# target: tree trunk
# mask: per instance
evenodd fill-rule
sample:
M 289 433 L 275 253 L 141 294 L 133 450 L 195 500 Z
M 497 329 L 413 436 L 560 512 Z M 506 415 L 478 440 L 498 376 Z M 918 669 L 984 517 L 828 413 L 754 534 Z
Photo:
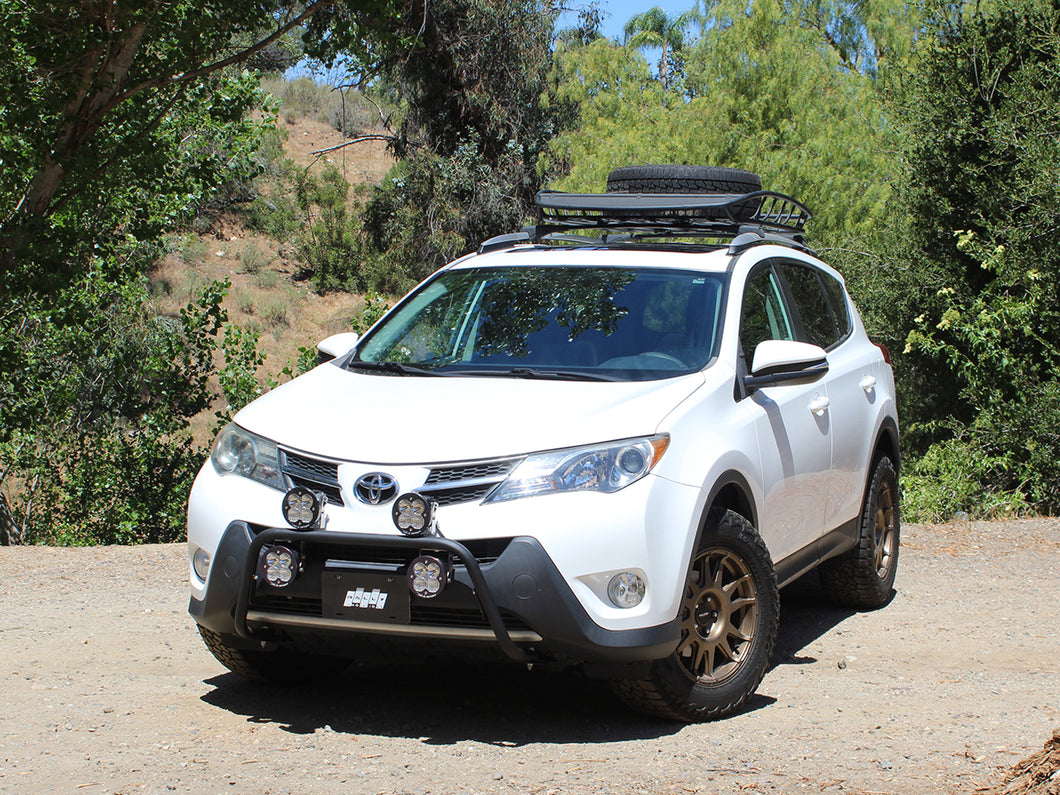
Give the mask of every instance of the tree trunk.
M 22 544 L 21 534 L 12 514 L 5 495 L 0 490 L 0 545 L 6 546 Z

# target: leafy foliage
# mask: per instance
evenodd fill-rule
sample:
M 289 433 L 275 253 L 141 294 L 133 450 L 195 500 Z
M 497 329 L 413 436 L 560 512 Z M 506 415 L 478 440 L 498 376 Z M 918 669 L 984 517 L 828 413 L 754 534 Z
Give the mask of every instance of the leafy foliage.
M 220 305 L 225 285 L 213 284 L 175 318 L 159 317 L 145 309 L 145 287 L 137 282 L 115 288 L 101 267 L 56 295 L 58 311 L 43 300 L 22 307 L 19 335 L 4 340 L 8 355 L 20 362 L 13 380 L 7 381 L 0 397 L 1 428 L 0 457 L 14 513 L 28 541 L 99 543 L 176 539 L 181 527 L 184 497 L 203 453 L 192 446 L 187 420 L 207 407 L 212 396 L 207 383 L 213 368 L 214 339 L 226 320 Z M 81 322 L 70 322 L 75 313 Z
M 398 53 L 384 62 L 382 70 L 406 109 L 391 147 L 401 163 L 368 202 L 363 222 L 368 253 L 377 259 L 368 285 L 381 290 L 406 288 L 456 254 L 466 252 L 487 237 L 516 228 L 531 209 L 533 197 L 542 183 L 537 160 L 558 128 L 566 122 L 568 107 L 562 103 L 541 103 L 542 95 L 550 94 L 551 43 L 555 12 L 538 0 L 437 0 L 424 8 L 413 53 Z
M 977 7 L 945 6 L 936 20 L 938 35 L 923 44 L 902 110 L 906 129 L 908 174 L 902 196 L 909 218 L 908 274 L 896 294 L 894 322 L 907 333 L 905 358 L 917 389 L 905 415 L 910 440 L 927 451 L 924 465 L 960 451 L 982 462 L 973 480 L 986 505 L 989 495 L 1002 490 L 1037 510 L 1060 510 L 1056 476 L 1060 445 L 1054 420 L 1060 407 L 1060 313 L 1054 300 L 1060 277 L 1060 193 L 1055 178 L 1060 162 L 1060 12 L 1052 3 L 1007 1 Z M 963 509 L 981 513 L 986 507 L 973 504 Z
M 89 0 L 78 4 L 0 0 L 0 153 L 0 484 L 27 540 L 84 543 L 175 539 L 181 530 L 185 494 L 203 452 L 192 445 L 187 419 L 210 405 L 215 341 L 226 320 L 219 302 L 225 286 L 215 284 L 174 319 L 150 313 L 142 276 L 159 250 L 160 238 L 229 186 L 237 186 L 261 169 L 255 154 L 271 116 L 255 76 L 240 65 L 272 70 L 285 56 L 268 52 L 305 23 L 304 41 L 319 50 L 342 44 L 364 51 L 357 41 L 394 42 L 391 30 L 404 5 L 374 0 L 287 2 L 280 0 L 219 0 L 146 4 L 125 0 Z M 261 363 L 253 335 L 230 328 L 224 337 L 229 363 L 218 375 L 232 409 L 251 394 L 252 371 Z

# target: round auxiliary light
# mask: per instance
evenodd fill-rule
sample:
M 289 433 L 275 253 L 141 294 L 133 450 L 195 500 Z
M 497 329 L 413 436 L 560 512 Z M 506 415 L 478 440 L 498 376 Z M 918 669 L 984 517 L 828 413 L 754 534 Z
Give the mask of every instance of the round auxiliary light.
M 449 567 L 442 561 L 434 556 L 422 555 L 411 562 L 408 568 L 408 579 L 410 590 L 417 596 L 427 599 L 435 597 L 443 591 L 449 580 Z
M 392 509 L 392 517 L 395 525 L 400 532 L 407 536 L 420 536 L 431 531 L 433 526 L 435 507 L 434 502 L 415 492 L 409 492 L 398 497 Z
M 268 585 L 279 588 L 287 586 L 294 580 L 298 573 L 300 560 L 298 553 L 287 547 L 279 545 L 264 547 L 259 566 L 259 575 Z
M 318 495 L 304 487 L 295 487 L 285 494 L 282 501 L 282 512 L 285 519 L 295 529 L 306 529 L 315 525 L 319 519 L 322 506 L 322 502 Z
M 646 587 L 643 579 L 637 573 L 627 571 L 614 575 L 609 582 L 607 590 L 608 596 L 614 605 L 620 608 L 627 609 L 638 606 L 644 598 Z

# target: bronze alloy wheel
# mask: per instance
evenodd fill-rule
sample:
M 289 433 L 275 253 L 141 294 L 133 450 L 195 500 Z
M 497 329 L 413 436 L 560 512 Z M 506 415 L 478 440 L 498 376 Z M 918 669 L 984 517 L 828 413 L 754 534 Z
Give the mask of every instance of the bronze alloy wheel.
M 735 674 L 746 658 L 755 635 L 758 618 L 758 594 L 754 578 L 746 562 L 732 551 L 714 548 L 701 552 L 693 563 L 682 607 L 681 640 L 674 653 L 687 675 L 700 682 L 710 684 L 721 683 Z
M 874 561 L 877 574 L 881 579 L 885 577 L 891 567 L 896 545 L 895 500 L 895 494 L 892 480 L 882 479 L 879 485 L 876 501 L 874 521 Z
M 774 649 L 779 617 L 779 598 L 775 572 L 766 546 L 749 520 L 730 510 L 715 507 L 706 518 L 703 543 L 691 562 L 679 611 L 680 637 L 673 653 L 652 662 L 647 671 L 632 669 L 629 677 L 612 681 L 612 688 L 630 706 L 656 716 L 688 722 L 720 718 L 738 711 L 748 700 L 762 680 Z

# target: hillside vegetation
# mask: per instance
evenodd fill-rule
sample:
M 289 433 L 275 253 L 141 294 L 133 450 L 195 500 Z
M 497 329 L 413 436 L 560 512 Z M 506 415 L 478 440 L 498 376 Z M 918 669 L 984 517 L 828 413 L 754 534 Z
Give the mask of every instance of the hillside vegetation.
M 316 340 L 338 330 L 364 328 L 412 284 L 490 235 L 512 231 L 528 220 L 539 188 L 600 192 L 612 167 L 642 163 L 689 163 L 748 168 L 768 187 L 796 196 L 814 210 L 809 243 L 844 273 L 873 338 L 891 347 L 902 402 L 905 508 L 907 517 L 995 516 L 1060 510 L 1060 245 L 1060 9 L 1041 0 L 908 4 L 879 0 L 854 5 L 801 0 L 697 3 L 677 18 L 654 8 L 629 20 L 623 42 L 600 37 L 600 8 L 587 4 L 575 26 L 557 32 L 554 0 L 320 1 L 218 0 L 206 11 L 190 0 L 147 9 L 128 0 L 63 5 L 0 0 L 0 39 L 7 54 L 0 78 L 0 541 L 78 544 L 175 540 L 182 535 L 185 494 L 216 430 L 244 403 L 309 365 Z M 319 79 L 280 77 L 295 63 L 317 68 Z

